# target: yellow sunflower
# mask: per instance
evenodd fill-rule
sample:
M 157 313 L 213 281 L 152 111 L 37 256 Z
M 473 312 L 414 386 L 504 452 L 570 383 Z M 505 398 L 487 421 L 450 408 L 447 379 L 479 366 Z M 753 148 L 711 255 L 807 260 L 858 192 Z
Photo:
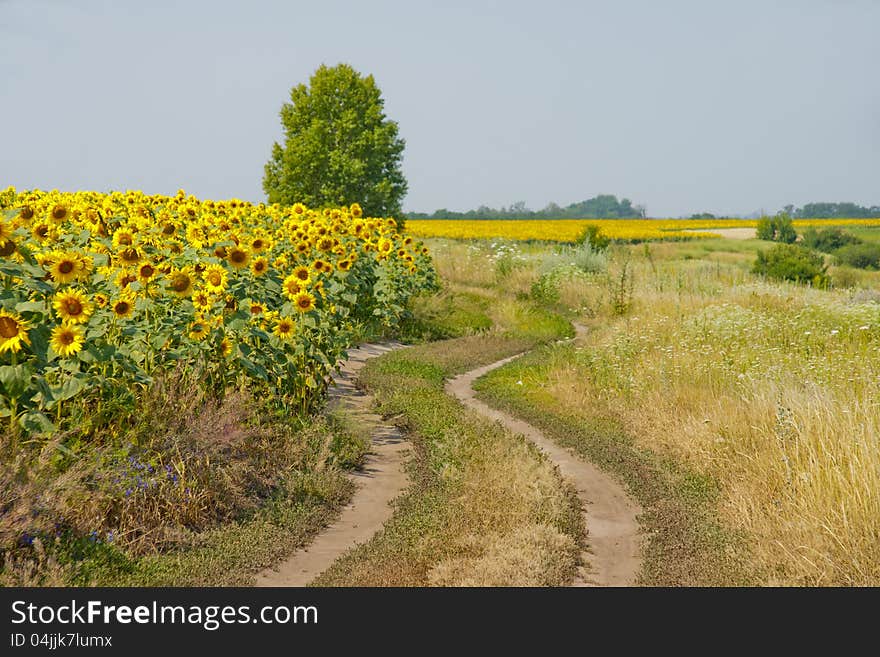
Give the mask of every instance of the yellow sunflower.
M 169 275 L 169 290 L 177 296 L 181 298 L 189 297 L 192 294 L 194 285 L 192 272 L 187 268 L 172 271 Z
M 29 345 L 30 341 L 27 331 L 28 327 L 27 323 L 18 315 L 9 313 L 4 310 L 0 310 L 0 354 L 9 351 L 14 353 L 20 351 L 22 342 Z
M 297 311 L 303 313 L 313 310 L 315 307 L 315 296 L 302 290 L 293 297 L 293 301 Z
M 283 293 L 289 298 L 293 299 L 295 295 L 299 293 L 302 288 L 300 279 L 294 274 L 289 274 L 284 280 L 282 284 Z
M 267 272 L 269 268 L 269 264 L 266 258 L 261 256 L 255 259 L 250 267 L 255 276 L 261 276 Z
M 53 329 L 51 335 L 50 345 L 55 352 L 60 356 L 65 358 L 76 354 L 81 350 L 85 340 L 84 336 L 79 327 L 68 324 L 61 324 Z
M 249 311 L 252 316 L 257 316 L 263 314 L 265 311 L 265 306 L 258 302 L 251 302 L 249 306 Z
M 228 338 L 224 337 L 221 341 L 219 348 L 220 352 L 224 358 L 228 358 L 232 354 L 233 348 L 232 342 Z
M 135 242 L 135 238 L 134 233 L 130 230 L 125 228 L 121 228 L 114 232 L 112 240 L 112 245 L 114 250 L 118 251 L 125 248 L 134 246 Z
M 219 294 L 225 291 L 227 284 L 228 273 L 222 266 L 215 264 L 207 266 L 202 275 L 207 292 L 214 294 Z
M 67 253 L 56 253 L 52 255 L 49 264 L 49 271 L 54 281 L 58 283 L 70 283 L 78 277 L 79 261 L 75 254 Z
M 134 308 L 134 300 L 130 295 L 125 294 L 112 303 L 112 310 L 116 318 L 128 318 L 133 314 Z
M 88 299 L 83 291 L 76 289 L 68 289 L 55 295 L 53 302 L 53 307 L 63 322 L 70 324 L 79 324 L 86 323 L 94 310 L 94 306 Z
M 0 218 L 0 243 L 7 241 L 12 239 L 14 227 L 11 224 Z
M 138 268 L 138 278 L 143 285 L 153 279 L 157 273 L 155 266 L 149 262 L 141 264 Z
M 295 327 L 295 323 L 291 318 L 285 317 L 280 317 L 277 321 L 272 333 L 280 339 L 284 341 L 290 340 L 293 336 Z
M 270 248 L 271 244 L 268 239 L 262 236 L 255 236 L 250 243 L 250 247 L 253 253 L 261 253 L 269 248 Z
M 50 211 L 50 216 L 52 220 L 60 224 L 61 223 L 70 217 L 70 211 L 64 205 L 60 204 L 56 204 Z
M 301 265 L 294 268 L 292 274 L 299 282 L 301 286 L 305 286 L 310 282 L 311 278 L 311 273 L 308 267 Z
M 209 334 L 210 326 L 205 321 L 198 319 L 189 324 L 189 337 L 194 340 L 202 340 Z
M 250 255 L 247 250 L 239 246 L 235 246 L 228 249 L 227 258 L 230 265 L 235 269 L 240 269 L 246 267 L 249 263 L 250 259 Z
M 44 222 L 40 222 L 33 226 L 31 230 L 31 235 L 34 240 L 41 243 L 49 241 L 53 236 L 56 233 L 48 223 Z
M 127 247 L 120 251 L 116 256 L 116 260 L 119 262 L 120 266 L 133 266 L 138 264 L 143 257 L 141 251 L 136 247 Z
M 204 290 L 198 290 L 192 295 L 191 300 L 196 310 L 204 312 L 210 309 L 214 301 L 210 294 Z

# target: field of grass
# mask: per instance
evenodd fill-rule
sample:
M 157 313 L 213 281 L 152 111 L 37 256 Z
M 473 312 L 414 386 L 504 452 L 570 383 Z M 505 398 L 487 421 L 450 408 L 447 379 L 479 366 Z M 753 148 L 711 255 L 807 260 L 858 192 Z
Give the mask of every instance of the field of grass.
M 647 581 L 670 581 L 651 572 L 676 573 L 668 561 L 695 556 L 663 539 L 675 526 L 669 504 L 689 512 L 677 535 L 690 537 L 692 548 L 717 565 L 712 572 L 689 568 L 678 569 L 679 582 L 743 581 L 787 585 L 877 585 L 880 581 L 880 417 L 875 400 L 880 396 L 880 306 L 876 272 L 860 272 L 864 277 L 850 287 L 823 290 L 761 280 L 749 272 L 757 241 L 716 240 L 685 243 L 618 247 L 610 253 L 607 273 L 565 278 L 555 284 L 556 306 L 578 314 L 591 331 L 580 347 L 552 346 L 488 375 L 480 384 L 486 399 L 515 411 L 620 476 L 648 509 L 646 524 L 660 524 L 660 543 L 649 533 Z M 541 276 L 540 256 L 534 251 L 523 257 L 506 288 L 534 294 L 527 282 Z M 651 470 L 651 486 L 642 478 Z

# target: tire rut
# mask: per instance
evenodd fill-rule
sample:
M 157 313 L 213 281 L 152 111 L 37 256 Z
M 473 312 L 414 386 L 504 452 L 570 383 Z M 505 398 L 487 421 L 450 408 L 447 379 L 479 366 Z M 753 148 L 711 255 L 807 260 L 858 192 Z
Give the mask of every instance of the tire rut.
M 589 552 L 582 554 L 582 566 L 572 586 L 629 586 L 634 584 L 641 566 L 639 526 L 636 520 L 642 509 L 625 491 L 617 481 L 590 462 L 583 460 L 572 451 L 558 445 L 533 426 L 509 414 L 491 407 L 478 399 L 472 386 L 476 379 L 524 355 L 519 354 L 470 371 L 447 381 L 446 392 L 457 398 L 468 407 L 531 441 L 557 466 L 562 477 L 574 486 L 581 501 L 589 548 Z M 575 324 L 576 339 L 582 338 L 586 331 L 585 327 Z
M 392 515 L 393 509 L 391 503 L 409 483 L 405 470 L 406 454 L 409 448 L 404 436 L 397 428 L 384 422 L 380 416 L 370 411 L 373 398 L 356 387 L 355 381 L 358 372 L 368 360 L 405 345 L 391 342 L 379 344 L 366 344 L 350 350 L 338 373 L 333 375 L 333 384 L 328 393 L 328 407 L 342 409 L 354 422 L 370 430 L 372 445 L 362 467 L 349 475 L 357 487 L 351 501 L 345 506 L 337 519 L 317 535 L 311 543 L 293 553 L 283 562 L 256 575 L 255 585 L 262 587 L 284 587 L 305 586 L 326 570 L 342 555 L 352 548 L 370 539 Z

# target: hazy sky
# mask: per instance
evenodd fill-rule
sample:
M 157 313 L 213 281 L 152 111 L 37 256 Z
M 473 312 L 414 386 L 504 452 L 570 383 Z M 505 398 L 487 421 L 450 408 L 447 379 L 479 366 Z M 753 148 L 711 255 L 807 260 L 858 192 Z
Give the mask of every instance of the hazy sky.
M 407 143 L 403 167 L 410 184 L 404 207 L 409 210 L 462 209 L 524 201 L 534 209 L 555 201 L 563 205 L 606 192 L 645 204 L 651 216 L 676 216 L 690 212 L 742 213 L 825 200 L 880 204 L 880 0 L 525 2 L 395 2 L 167 0 L 0 0 L 0 187 L 78 189 L 140 189 L 149 193 L 174 193 L 179 187 L 203 197 L 265 200 L 260 180 L 273 141 L 282 138 L 278 112 L 293 85 L 306 80 L 318 65 L 345 62 L 374 75 Z

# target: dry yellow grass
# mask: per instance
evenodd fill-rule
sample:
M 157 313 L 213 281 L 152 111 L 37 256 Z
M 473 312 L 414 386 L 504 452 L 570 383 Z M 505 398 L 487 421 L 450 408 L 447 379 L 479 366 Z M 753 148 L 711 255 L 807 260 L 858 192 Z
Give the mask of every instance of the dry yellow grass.
M 671 456 L 715 477 L 722 484 L 721 512 L 731 526 L 744 532 L 750 541 L 757 568 L 769 584 L 880 585 L 880 373 L 880 304 L 852 302 L 850 292 L 826 292 L 791 286 L 755 282 L 739 267 L 698 261 L 649 263 L 637 262 L 633 310 L 627 318 L 593 320 L 591 339 L 573 358 L 552 361 L 545 384 L 558 403 L 589 417 L 599 412 L 617 416 L 641 445 Z

